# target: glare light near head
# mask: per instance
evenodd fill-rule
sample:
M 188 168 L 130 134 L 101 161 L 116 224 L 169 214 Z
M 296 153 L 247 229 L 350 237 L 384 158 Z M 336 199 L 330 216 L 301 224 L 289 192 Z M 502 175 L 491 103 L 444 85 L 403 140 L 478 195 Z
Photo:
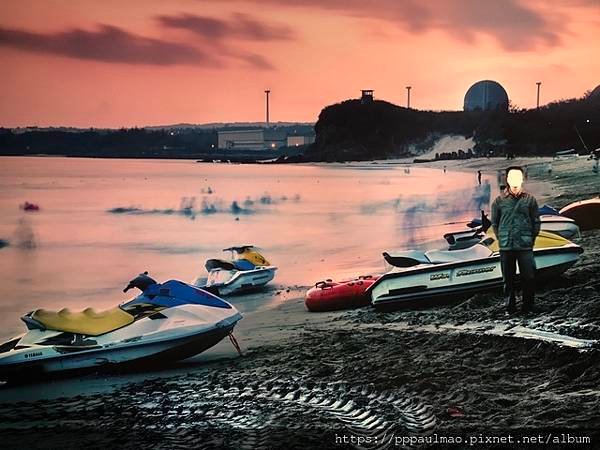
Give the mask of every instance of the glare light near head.
M 520 189 L 523 183 L 523 174 L 520 170 L 514 169 L 513 169 L 508 172 L 507 179 L 507 184 L 513 189 Z

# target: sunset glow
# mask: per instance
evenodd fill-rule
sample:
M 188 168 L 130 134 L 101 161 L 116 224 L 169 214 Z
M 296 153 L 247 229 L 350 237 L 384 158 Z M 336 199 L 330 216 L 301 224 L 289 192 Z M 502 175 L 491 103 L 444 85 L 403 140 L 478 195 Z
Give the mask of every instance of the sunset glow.
M 512 103 L 520 107 L 535 107 L 537 81 L 541 81 L 541 103 L 580 96 L 600 83 L 600 2 L 593 0 L 556 0 L 551 2 L 530 0 L 481 1 L 473 0 L 418 1 L 408 0 L 237 0 L 115 1 L 3 0 L 0 21 L 0 96 L 0 127 L 45 126 L 111 127 L 264 120 L 264 89 L 271 89 L 271 120 L 313 122 L 324 106 L 361 95 L 360 89 L 374 89 L 376 98 L 406 105 L 406 86 L 411 85 L 411 108 L 443 110 L 460 110 L 468 86 L 481 79 L 493 79 L 505 86 Z

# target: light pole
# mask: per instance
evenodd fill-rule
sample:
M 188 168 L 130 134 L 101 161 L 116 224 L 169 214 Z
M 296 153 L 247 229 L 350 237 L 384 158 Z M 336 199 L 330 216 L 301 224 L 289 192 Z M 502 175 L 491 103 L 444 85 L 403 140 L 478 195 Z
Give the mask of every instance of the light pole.
M 266 98 L 266 126 L 268 129 L 269 125 L 269 98 L 270 90 L 265 90 Z
M 537 88 L 537 98 L 536 109 L 539 109 L 540 95 L 540 87 L 542 83 L 540 82 L 536 82 Z
M 411 86 L 406 86 L 407 92 L 407 108 L 410 108 L 410 94 Z

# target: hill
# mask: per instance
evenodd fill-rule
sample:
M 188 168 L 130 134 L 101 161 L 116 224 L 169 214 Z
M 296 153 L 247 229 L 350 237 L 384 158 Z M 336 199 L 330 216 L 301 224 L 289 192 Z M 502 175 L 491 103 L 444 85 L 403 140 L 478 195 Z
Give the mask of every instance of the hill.
M 495 155 L 551 155 L 560 150 L 574 148 L 584 154 L 600 146 L 600 96 L 587 96 L 582 98 L 554 102 L 538 109 L 526 110 L 513 109 L 508 112 L 499 111 L 447 112 L 423 111 L 405 108 L 383 101 L 377 100 L 363 104 L 360 100 L 348 100 L 338 104 L 328 106 L 322 110 L 315 126 L 316 136 L 315 144 L 309 148 L 305 156 L 307 160 L 326 161 L 364 160 L 413 156 L 430 148 L 438 137 L 445 135 L 462 135 L 472 139 L 475 144 L 473 149 L 474 155 L 486 155 L 491 153 Z

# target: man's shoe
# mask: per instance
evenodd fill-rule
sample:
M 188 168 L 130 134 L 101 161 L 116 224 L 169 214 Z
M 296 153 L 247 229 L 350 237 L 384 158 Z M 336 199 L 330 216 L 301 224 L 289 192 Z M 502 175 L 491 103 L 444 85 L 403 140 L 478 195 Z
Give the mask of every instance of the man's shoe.
M 522 313 L 525 314 L 529 314 L 535 312 L 535 308 L 534 307 L 533 302 L 529 301 L 524 301 L 522 305 Z
M 508 315 L 513 315 L 515 314 L 517 310 L 516 305 L 516 299 L 514 298 L 510 298 L 506 300 L 506 310 Z

